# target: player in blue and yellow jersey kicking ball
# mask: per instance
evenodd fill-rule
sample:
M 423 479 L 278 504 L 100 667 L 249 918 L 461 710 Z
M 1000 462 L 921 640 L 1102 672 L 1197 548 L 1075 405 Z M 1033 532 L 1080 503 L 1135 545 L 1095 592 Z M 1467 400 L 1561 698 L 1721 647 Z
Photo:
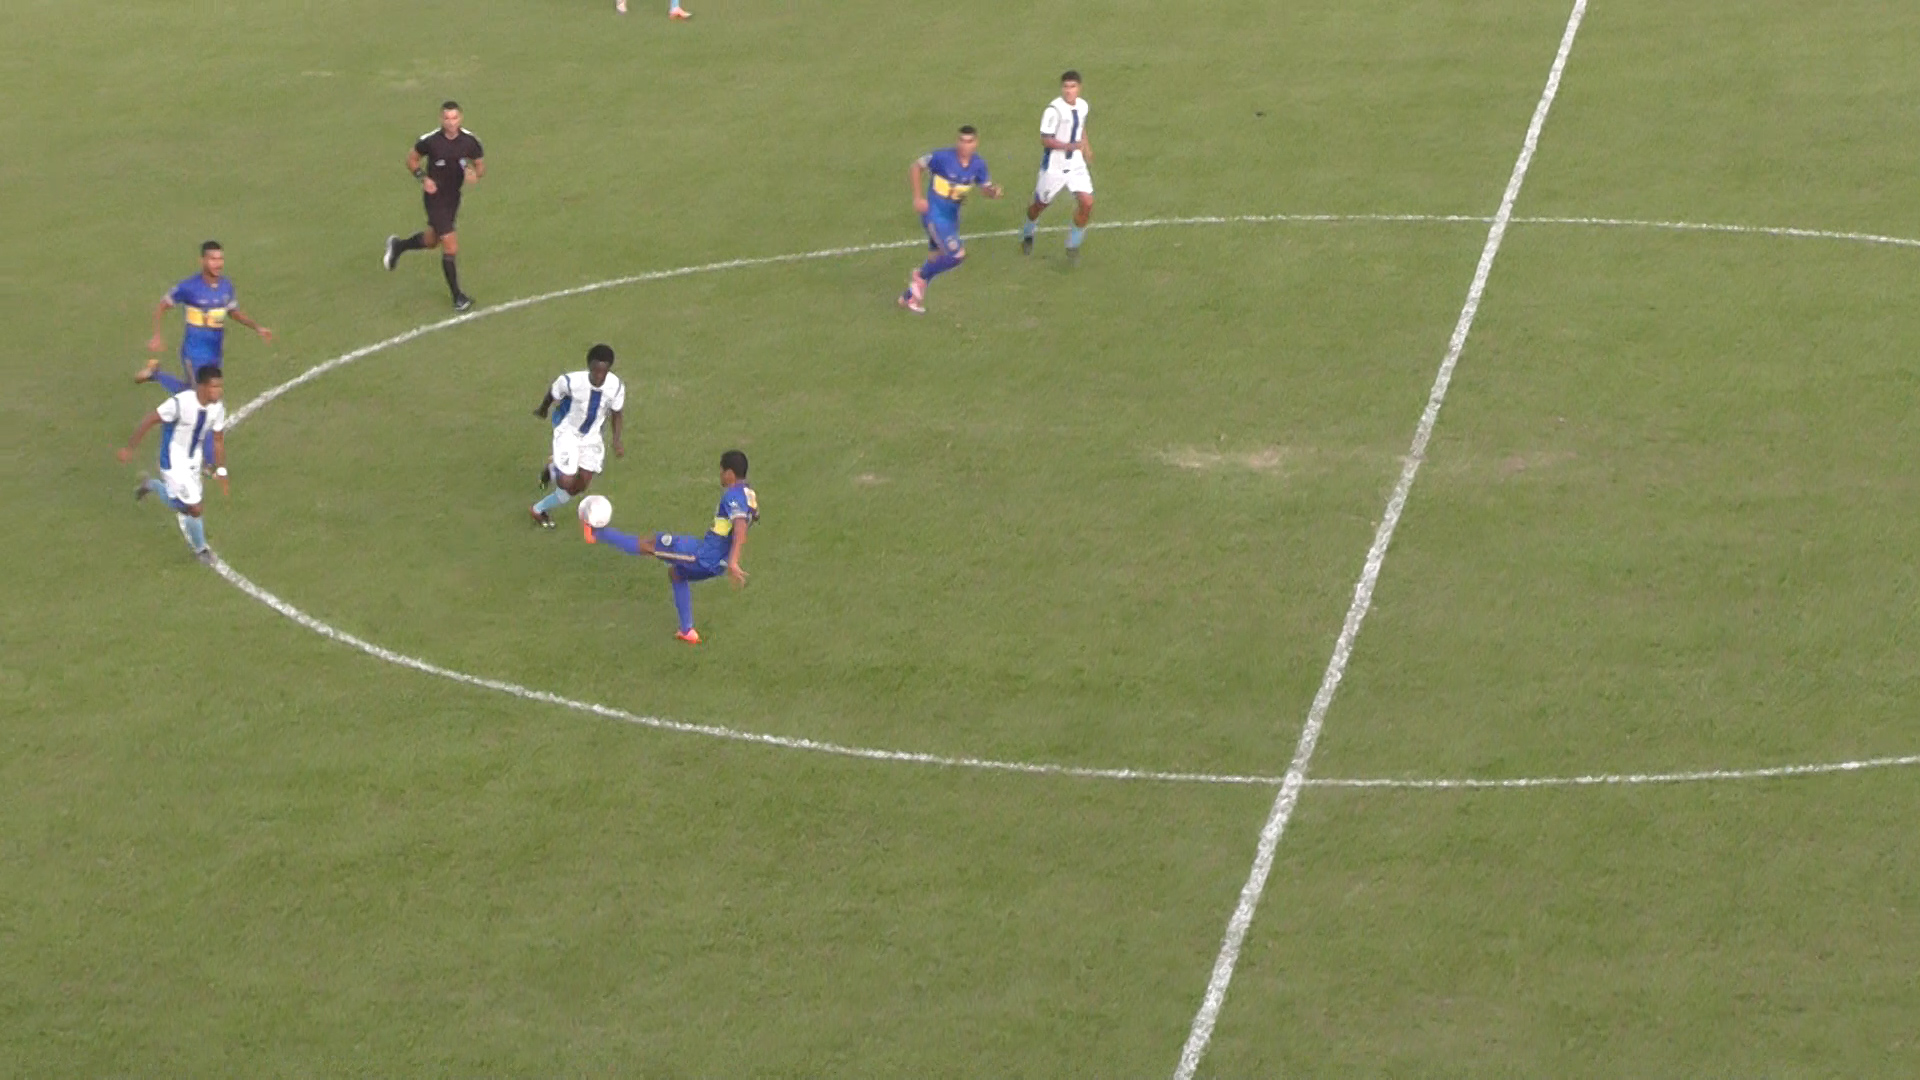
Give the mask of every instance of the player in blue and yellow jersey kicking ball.
M 999 198 L 1002 190 L 991 181 L 986 161 L 977 154 L 978 136 L 974 126 L 961 126 L 955 146 L 936 150 L 916 160 L 910 167 L 910 183 L 914 207 L 929 238 L 932 256 L 911 275 L 908 289 L 899 296 L 898 304 L 917 314 L 925 313 L 924 298 L 927 285 L 933 278 L 960 265 L 967 254 L 959 236 L 960 206 L 976 186 L 989 198 Z
M 756 493 L 747 483 L 748 457 L 738 449 L 723 453 L 720 464 L 723 492 L 711 526 L 704 536 L 665 533 L 637 535 L 606 527 L 596 529 L 582 522 L 586 543 L 605 543 L 629 554 L 655 557 L 666 564 L 679 622 L 678 639 L 697 646 L 701 640 L 693 622 L 690 583 L 726 574 L 737 586 L 744 586 L 747 575 L 740 562 L 749 528 L 759 517 Z

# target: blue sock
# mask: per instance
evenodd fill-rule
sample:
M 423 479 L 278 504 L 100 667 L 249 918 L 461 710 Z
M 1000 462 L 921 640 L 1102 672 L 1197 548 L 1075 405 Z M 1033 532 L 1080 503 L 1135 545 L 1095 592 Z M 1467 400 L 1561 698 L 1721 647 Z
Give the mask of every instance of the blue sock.
M 207 548 L 204 523 L 201 518 L 188 515 L 184 515 L 183 527 L 189 543 L 196 552 Z
M 1037 222 L 1033 220 L 1029 220 L 1022 225 L 1021 236 L 1024 238 L 1033 238 L 1037 229 Z
M 181 508 L 175 505 L 175 501 L 169 496 L 164 483 L 158 479 L 150 477 L 144 481 L 144 486 L 147 491 L 159 497 L 170 506 L 177 510 Z
M 637 535 L 609 527 L 604 527 L 594 530 L 596 542 L 609 544 L 631 555 L 641 555 Z
M 533 510 L 543 513 L 548 512 L 571 501 L 572 496 L 565 489 L 556 488 L 533 505 Z
M 692 612 L 690 584 L 675 573 L 671 578 L 672 589 L 675 606 L 679 617 L 680 629 L 683 633 L 691 631 L 694 627 Z
M 160 385 L 171 394 L 177 394 L 189 388 L 189 386 L 185 381 L 162 370 L 156 370 L 151 379 Z
M 1076 225 L 1071 227 L 1068 236 L 1066 246 L 1071 249 L 1076 249 L 1080 247 L 1084 238 L 1085 233 L 1085 229 L 1080 226 Z

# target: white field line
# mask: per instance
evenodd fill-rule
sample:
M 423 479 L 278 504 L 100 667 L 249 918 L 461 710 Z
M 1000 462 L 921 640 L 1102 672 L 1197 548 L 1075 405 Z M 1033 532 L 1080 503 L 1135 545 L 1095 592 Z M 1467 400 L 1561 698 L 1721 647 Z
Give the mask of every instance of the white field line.
M 1494 779 L 1404 779 L 1393 778 L 1315 779 L 1307 781 L 1308 786 L 1331 788 L 1417 790 L 1494 790 L 1675 784 L 1817 776 L 1920 765 L 1920 754 L 1828 763 L 1776 766 L 1734 770 L 1723 769 L 1658 773 L 1604 774 L 1557 777 Z
M 215 555 L 211 568 L 238 589 L 308 630 L 380 660 L 473 687 L 495 691 L 534 702 L 558 706 L 640 726 L 793 750 L 801 750 L 852 758 L 943 767 L 1093 779 L 1264 786 L 1279 784 L 1278 777 L 1072 766 L 1059 764 L 1016 762 L 860 747 L 795 737 L 773 735 L 646 716 L 602 704 L 583 701 L 501 680 L 472 675 L 391 650 L 325 623 L 262 588 Z
M 1570 17 L 1489 230 L 1466 297 L 1397 482 L 1388 501 L 1366 559 L 1351 604 L 1274 803 L 1261 830 L 1251 870 L 1231 915 L 1205 991 L 1174 1073 L 1176 1080 L 1192 1080 L 1207 1050 L 1249 928 L 1271 872 L 1278 845 L 1298 802 L 1322 728 L 1368 611 L 1392 539 L 1421 466 L 1457 364 L 1463 352 L 1563 74 L 1587 6 L 1587 0 L 1574 0 Z

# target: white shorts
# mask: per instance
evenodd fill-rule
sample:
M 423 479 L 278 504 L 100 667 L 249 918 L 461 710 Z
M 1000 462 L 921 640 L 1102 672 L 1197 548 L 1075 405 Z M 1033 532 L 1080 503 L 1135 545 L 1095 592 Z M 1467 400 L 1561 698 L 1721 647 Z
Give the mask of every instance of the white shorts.
M 1094 191 L 1088 167 L 1083 163 L 1074 163 L 1069 165 L 1044 168 L 1039 172 L 1035 192 L 1035 202 L 1048 206 L 1063 188 L 1073 193 L 1091 196 Z
M 552 445 L 552 452 L 555 468 L 560 474 L 573 475 L 582 469 L 597 474 L 601 472 L 604 464 L 605 447 L 602 437 L 598 434 L 583 438 L 576 431 L 563 427 L 554 430 Z
M 203 498 L 203 488 L 201 471 L 197 464 L 182 468 L 162 469 L 160 475 L 167 492 L 168 497 L 189 506 L 201 503 Z

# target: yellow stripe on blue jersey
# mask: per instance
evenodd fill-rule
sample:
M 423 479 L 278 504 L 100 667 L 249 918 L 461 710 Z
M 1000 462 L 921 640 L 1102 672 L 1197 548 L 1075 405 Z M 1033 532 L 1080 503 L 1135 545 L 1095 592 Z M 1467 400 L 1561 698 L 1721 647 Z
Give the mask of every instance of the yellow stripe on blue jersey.
M 957 202 L 964 201 L 972 190 L 973 184 L 954 183 L 935 173 L 932 177 L 932 193 L 937 196 Z
M 184 317 L 186 326 L 219 330 L 223 329 L 229 310 L 225 307 L 202 308 L 189 305 L 185 307 Z

